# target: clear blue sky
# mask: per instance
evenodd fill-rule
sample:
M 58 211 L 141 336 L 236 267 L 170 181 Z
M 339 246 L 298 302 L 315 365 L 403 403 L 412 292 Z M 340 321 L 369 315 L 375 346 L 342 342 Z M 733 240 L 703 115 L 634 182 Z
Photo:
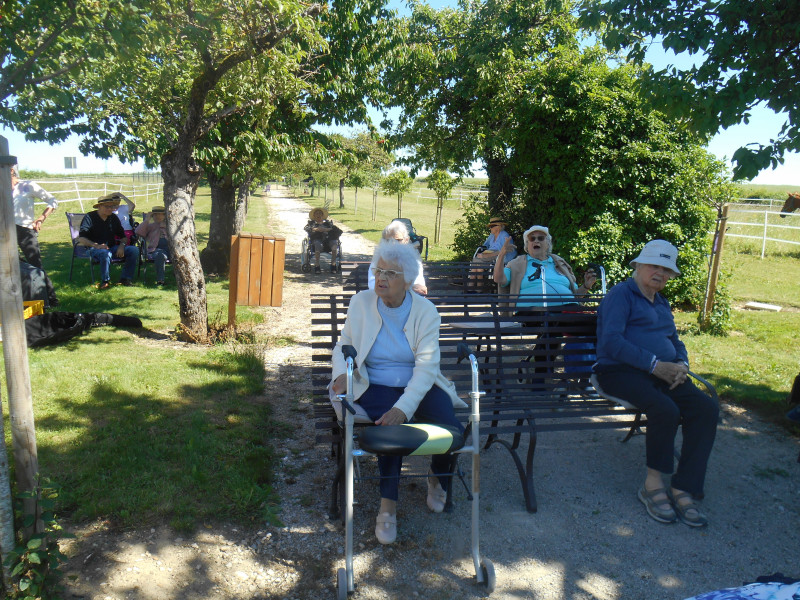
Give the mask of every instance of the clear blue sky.
M 78 150 L 79 139 L 73 138 L 62 144 L 51 146 L 45 143 L 33 143 L 25 141 L 23 136 L 16 132 L 0 127 L 0 134 L 9 140 L 10 154 L 16 156 L 22 169 L 41 170 L 53 173 L 67 173 L 64 164 L 64 157 L 77 157 L 77 172 L 94 173 L 111 172 L 118 173 L 144 171 L 143 163 L 123 164 L 114 159 L 104 160 L 82 156 Z M 766 143 L 777 135 L 784 121 L 782 117 L 765 108 L 756 108 L 752 113 L 748 124 L 735 126 L 721 132 L 711 140 L 707 149 L 719 158 L 729 160 L 737 148 L 752 142 Z M 785 163 L 774 170 L 770 169 L 761 172 L 752 182 L 762 184 L 793 185 L 800 187 L 800 154 L 785 155 Z M 676 61 L 674 56 L 668 56 L 656 43 L 648 54 L 648 58 L 657 69 Z M 436 8 L 455 4 L 455 0 L 433 0 L 429 3 Z M 391 0 L 390 5 L 402 13 L 407 11 L 403 0 Z M 692 59 L 680 56 L 677 62 L 681 67 Z

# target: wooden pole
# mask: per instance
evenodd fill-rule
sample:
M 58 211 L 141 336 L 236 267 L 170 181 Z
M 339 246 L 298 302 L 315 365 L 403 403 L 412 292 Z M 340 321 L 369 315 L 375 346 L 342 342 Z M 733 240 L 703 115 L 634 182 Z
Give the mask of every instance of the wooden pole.
M 2 333 L 9 408 L 16 479 L 18 492 L 37 490 L 38 459 L 32 403 L 32 395 L 27 350 L 27 341 L 24 323 L 23 303 L 10 176 L 10 167 L 17 163 L 15 157 L 8 156 L 8 141 L 0 135 L 0 280 L 3 284 L 0 288 L 0 314 L 2 318 Z M 24 503 L 25 514 L 35 514 L 37 498 L 27 498 Z M 26 530 L 26 536 L 32 534 L 32 530 Z
M 729 204 L 724 204 L 722 211 L 718 235 L 714 242 L 713 257 L 710 274 L 709 289 L 705 302 L 703 313 L 703 324 L 704 326 L 708 323 L 713 308 L 716 288 L 718 282 L 720 265 L 728 219 Z

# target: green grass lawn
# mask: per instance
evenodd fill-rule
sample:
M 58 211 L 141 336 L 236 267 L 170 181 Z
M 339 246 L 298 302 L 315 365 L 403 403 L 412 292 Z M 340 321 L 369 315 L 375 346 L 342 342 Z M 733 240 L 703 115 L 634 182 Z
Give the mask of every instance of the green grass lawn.
M 116 328 L 99 328 L 61 345 L 31 350 L 29 356 L 41 477 L 62 489 L 60 511 L 77 520 L 104 517 L 124 527 L 167 519 L 178 529 L 191 529 L 204 520 L 220 518 L 275 520 L 278 500 L 271 488 L 274 442 L 287 431 L 270 418 L 270 409 L 263 399 L 263 349 L 274 340 L 245 337 L 243 341 L 200 347 L 168 341 L 179 319 L 175 281 L 163 288 L 154 287 L 152 272 L 148 283 L 99 291 L 91 285 L 86 260 L 76 263 L 72 282 L 68 281 L 71 246 L 63 207 L 46 221 L 40 237 L 43 259 L 60 297 L 59 310 L 74 312 L 107 312 L 139 316 L 150 333 L 142 335 Z M 227 322 L 228 280 L 208 280 L 208 305 L 211 322 Z M 208 234 L 210 191 L 202 187 L 196 200 L 198 243 L 203 248 Z M 253 201 L 245 229 L 264 233 L 268 216 L 263 202 Z M 243 329 L 263 319 L 257 309 L 238 307 L 237 318 Z M 112 266 L 112 282 L 118 276 L 119 266 Z M 139 205 L 136 212 L 149 210 L 150 205 Z M 6 438 L 10 443 L 10 427 L 6 425 Z M 167 341 L 156 344 L 149 336 Z

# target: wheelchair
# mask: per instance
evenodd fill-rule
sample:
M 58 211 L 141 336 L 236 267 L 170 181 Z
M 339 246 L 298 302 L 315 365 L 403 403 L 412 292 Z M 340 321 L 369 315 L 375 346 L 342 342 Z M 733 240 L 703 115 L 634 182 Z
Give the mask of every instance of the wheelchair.
M 345 600 L 355 589 L 353 562 L 353 530 L 354 482 L 356 478 L 357 458 L 372 454 L 392 454 L 401 456 L 424 455 L 449 452 L 470 455 L 472 471 L 471 552 L 477 581 L 490 595 L 496 588 L 496 578 L 493 562 L 479 554 L 479 538 L 480 456 L 479 451 L 480 429 L 480 413 L 479 366 L 477 360 L 465 343 L 458 345 L 459 362 L 464 359 L 469 359 L 472 377 L 471 403 L 469 431 L 472 437 L 470 444 L 460 435 L 455 435 L 447 429 L 434 425 L 405 424 L 401 425 L 366 427 L 359 436 L 354 433 L 355 415 L 353 387 L 353 379 L 356 351 L 353 346 L 346 345 L 342 347 L 347 367 L 347 383 L 346 394 L 337 397 L 342 406 L 344 433 L 343 445 L 345 498 L 344 507 L 345 542 L 345 567 L 337 569 L 337 600 Z M 442 448 L 442 440 L 449 440 L 449 451 Z M 419 436 L 418 428 L 424 428 L 428 433 L 424 436 Z M 454 490 L 452 480 L 449 493 Z M 354 447 L 358 439 L 360 448 Z
M 314 261 L 314 251 L 310 236 L 306 236 L 302 241 L 301 256 L 300 254 L 302 272 L 306 273 L 311 272 Z M 341 268 L 342 254 L 342 248 L 340 238 L 335 240 L 327 240 L 323 246 L 322 255 L 327 255 L 330 259 L 331 253 L 331 244 L 335 243 L 337 248 L 336 271 L 340 272 Z

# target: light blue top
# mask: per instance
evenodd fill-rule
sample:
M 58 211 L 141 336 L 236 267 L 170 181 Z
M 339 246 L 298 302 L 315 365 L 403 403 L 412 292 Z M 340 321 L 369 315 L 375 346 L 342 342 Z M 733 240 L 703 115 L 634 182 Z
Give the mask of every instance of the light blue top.
M 405 388 L 411 378 L 415 364 L 415 357 L 408 342 L 404 329 L 412 307 L 411 293 L 407 291 L 403 303 L 398 307 L 393 308 L 387 307 L 380 298 L 377 304 L 382 323 L 377 337 L 364 363 L 366 367 L 370 383 L 394 387 Z
M 574 294 L 570 286 L 570 280 L 556 270 L 552 256 L 543 261 L 527 256 L 526 272 L 522 279 L 519 294 L 524 295 L 529 294 L 545 297 L 541 299 L 531 298 L 521 298 L 517 304 L 517 308 L 551 306 L 558 306 L 574 301 Z M 504 270 L 504 274 L 507 281 L 511 281 L 511 269 L 507 266 Z
M 511 237 L 507 231 L 503 229 L 495 236 L 491 232 L 482 245 L 486 248 L 487 251 L 499 252 L 503 246 L 506 239 L 510 239 Z M 511 248 L 506 254 L 504 258 L 504 264 L 517 256 L 517 252 L 515 248 Z

